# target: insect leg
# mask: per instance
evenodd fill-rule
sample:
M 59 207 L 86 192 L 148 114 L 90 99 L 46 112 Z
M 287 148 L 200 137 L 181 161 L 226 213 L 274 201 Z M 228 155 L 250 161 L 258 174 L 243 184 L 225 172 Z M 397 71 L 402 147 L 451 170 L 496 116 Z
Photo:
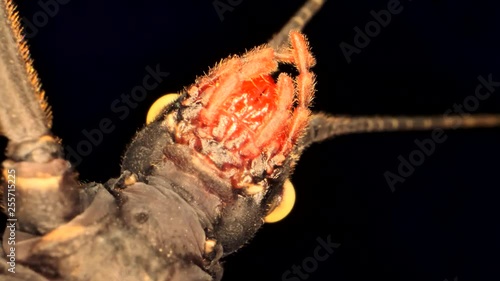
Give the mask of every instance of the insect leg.
M 55 228 L 69 220 L 79 212 L 79 188 L 68 162 L 63 159 L 61 147 L 56 138 L 50 135 L 51 117 L 37 76 L 32 64 L 27 46 L 22 37 L 22 30 L 14 4 L 9 0 L 1 0 L 0 6 L 0 99 L 3 103 L 0 112 L 0 130 L 9 140 L 7 151 L 8 160 L 3 162 L 3 176 L 6 183 L 3 189 L 3 208 L 11 222 L 17 220 L 18 229 L 32 234 L 43 234 Z
M 18 142 L 35 139 L 47 133 L 51 125 L 51 114 L 47 103 L 44 98 L 44 93 L 41 89 L 40 83 L 31 61 L 27 45 L 22 36 L 22 28 L 14 4 L 9 0 L 2 0 L 0 12 L 0 37 L 2 41 L 0 45 L 0 98 L 2 102 L 3 110 L 0 111 L 0 132 L 14 142 Z

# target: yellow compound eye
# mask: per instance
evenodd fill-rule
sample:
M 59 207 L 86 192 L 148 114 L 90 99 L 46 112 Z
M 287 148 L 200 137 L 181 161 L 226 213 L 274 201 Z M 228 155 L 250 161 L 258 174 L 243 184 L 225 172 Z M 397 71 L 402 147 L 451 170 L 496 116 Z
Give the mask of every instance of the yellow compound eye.
M 277 222 L 283 219 L 290 213 L 293 208 L 296 198 L 296 194 L 292 183 L 287 179 L 284 184 L 283 189 L 283 193 L 281 201 L 278 206 L 267 215 L 263 220 L 267 223 L 272 223 Z
M 146 123 L 147 125 L 154 121 L 158 116 L 167 106 L 171 104 L 176 100 L 177 100 L 180 95 L 178 94 L 171 93 L 163 96 L 156 100 L 150 108 L 147 114 Z

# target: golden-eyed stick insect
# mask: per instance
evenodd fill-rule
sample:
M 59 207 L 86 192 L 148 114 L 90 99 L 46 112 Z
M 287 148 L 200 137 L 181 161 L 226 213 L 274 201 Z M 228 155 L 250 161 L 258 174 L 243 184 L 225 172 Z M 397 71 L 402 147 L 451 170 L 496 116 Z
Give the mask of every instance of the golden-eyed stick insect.
M 13 8 L 9 2 L 3 2 L 2 33 L 2 72 L 7 79 L 2 79 L 2 98 L 5 102 L 0 120 L 3 133 L 9 140 L 4 168 L 6 212 L 9 218 L 9 194 L 16 194 L 15 223 L 18 232 L 16 250 L 17 278 L 25 279 L 104 280 L 206 280 L 219 279 L 222 273 L 219 259 L 241 247 L 257 230 L 265 220 L 272 221 L 281 218 L 275 212 L 281 209 L 292 187 L 287 180 L 303 149 L 310 144 L 336 135 L 376 131 L 413 130 L 437 128 L 498 126 L 499 118 L 493 115 L 477 115 L 469 117 L 350 117 L 310 114 L 309 107 L 314 91 L 314 74 L 310 71 L 315 61 L 302 34 L 284 29 L 277 38 L 290 38 L 268 47 L 259 47 L 241 56 L 228 58 L 182 90 L 176 98 L 152 111 L 147 125 L 135 137 L 124 156 L 121 176 L 104 184 L 78 184 L 73 170 L 63 158 L 59 140 L 50 134 L 47 107 L 39 104 L 43 99 L 32 65 L 27 59 L 27 47 L 22 44 Z M 278 64 L 289 63 L 297 69 L 298 74 L 275 74 Z M 320 8 L 314 0 L 305 4 L 308 10 Z M 15 174 L 15 193 L 8 185 Z M 11 247 L 4 246 L 7 255 Z

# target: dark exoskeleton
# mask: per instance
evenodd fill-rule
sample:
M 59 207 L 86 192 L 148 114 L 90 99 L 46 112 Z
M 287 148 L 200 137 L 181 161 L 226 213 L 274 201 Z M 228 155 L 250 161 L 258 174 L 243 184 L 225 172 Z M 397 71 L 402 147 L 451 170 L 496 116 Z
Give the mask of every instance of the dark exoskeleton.
M 234 188 L 233 183 L 195 149 L 177 141 L 175 132 L 169 129 L 168 117 L 186 115 L 192 106 L 183 104 L 188 97 L 186 92 L 169 105 L 164 106 L 155 120 L 139 131 L 124 155 L 121 176 L 106 183 L 79 183 L 70 163 L 64 159 L 60 142 L 50 131 L 51 115 L 30 59 L 14 5 L 9 1 L 1 1 L 0 27 L 2 44 L 0 48 L 1 96 L 3 102 L 0 117 L 1 132 L 9 139 L 6 155 L 8 159 L 3 163 L 4 179 L 3 206 L 8 218 L 3 240 L 0 280 L 220 280 L 222 275 L 221 258 L 235 251 L 247 242 L 262 225 L 267 214 L 278 205 L 282 195 L 282 187 L 291 172 L 291 158 L 300 153 L 302 145 L 288 145 L 286 159 L 281 159 L 279 170 L 260 175 L 242 176 L 247 188 Z M 266 170 L 262 162 L 248 169 Z M 229 169 L 226 173 L 234 176 L 233 169 Z
M 310 93 L 299 93 L 297 106 L 293 100 L 282 108 L 277 104 L 274 117 L 301 121 L 268 126 L 283 142 L 273 142 L 270 136 L 258 138 L 252 146 L 234 146 L 223 137 L 231 131 L 213 123 L 219 113 L 204 106 L 218 103 L 217 96 L 204 98 L 203 92 L 233 93 L 218 85 L 237 87 L 260 95 L 264 92 L 270 95 L 286 92 L 287 78 L 278 78 L 277 85 L 265 79 L 257 80 L 249 76 L 256 86 L 248 86 L 220 66 L 185 90 L 172 102 L 166 104 L 149 124 L 137 133 L 123 157 L 121 176 L 106 183 L 79 183 L 70 163 L 64 159 L 60 142 L 50 131 L 51 116 L 23 39 L 18 17 L 10 0 L 2 0 L 0 12 L 0 97 L 2 101 L 0 112 L 0 132 L 9 139 L 6 155 L 8 159 L 3 164 L 3 207 L 8 220 L 0 249 L 0 280 L 220 280 L 222 276 L 221 258 L 237 250 L 253 237 L 265 220 L 284 200 L 284 187 L 302 150 L 309 144 L 338 135 L 363 132 L 426 129 L 437 127 L 460 127 L 499 126 L 499 116 L 481 115 L 466 120 L 452 116 L 446 118 L 430 117 L 397 118 L 389 117 L 336 117 L 319 114 L 308 115 L 309 95 L 313 93 L 313 77 L 308 71 L 313 59 L 306 63 L 308 52 L 305 41 L 299 33 L 291 33 L 292 48 L 282 48 L 290 30 L 300 28 L 321 5 L 323 1 L 308 1 L 302 9 L 269 44 L 238 60 L 229 60 L 222 67 L 235 67 L 243 74 L 248 56 L 259 65 L 267 63 L 292 62 L 306 78 L 299 76 L 298 86 L 311 85 Z M 207 130 L 195 128 L 201 123 L 215 132 L 216 137 L 206 139 Z M 248 133 L 235 127 L 241 143 L 248 143 Z M 274 124 L 264 116 L 257 123 Z M 229 112 L 236 101 L 232 102 L 225 110 Z M 269 73 L 275 72 L 275 66 L 269 66 Z M 282 136 L 282 131 L 290 133 Z

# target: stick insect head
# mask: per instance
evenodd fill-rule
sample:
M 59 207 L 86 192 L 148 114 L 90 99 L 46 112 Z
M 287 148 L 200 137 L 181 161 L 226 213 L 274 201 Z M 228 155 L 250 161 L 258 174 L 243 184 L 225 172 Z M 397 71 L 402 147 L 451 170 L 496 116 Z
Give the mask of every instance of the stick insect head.
M 300 142 L 310 118 L 309 106 L 314 92 L 314 76 L 309 70 L 315 63 L 304 36 L 298 32 L 290 32 L 290 47 L 276 50 L 265 45 L 254 49 L 241 56 L 233 56 L 224 60 L 213 68 L 208 74 L 197 78 L 195 83 L 185 89 L 181 95 L 163 97 L 152 108 L 148 118 L 149 123 L 143 131 L 139 133 L 124 157 L 123 169 L 130 170 L 146 180 L 148 176 L 160 173 L 168 177 L 168 173 L 159 172 L 167 164 L 186 173 L 195 174 L 202 182 L 201 190 L 221 199 L 214 208 L 219 209 L 214 230 L 215 238 L 223 244 L 226 253 L 241 247 L 254 234 L 264 221 L 273 222 L 283 218 L 292 208 L 294 195 L 293 188 L 288 180 L 301 151 Z M 295 79 L 285 73 L 278 73 L 279 63 L 289 63 L 294 65 L 300 73 Z

